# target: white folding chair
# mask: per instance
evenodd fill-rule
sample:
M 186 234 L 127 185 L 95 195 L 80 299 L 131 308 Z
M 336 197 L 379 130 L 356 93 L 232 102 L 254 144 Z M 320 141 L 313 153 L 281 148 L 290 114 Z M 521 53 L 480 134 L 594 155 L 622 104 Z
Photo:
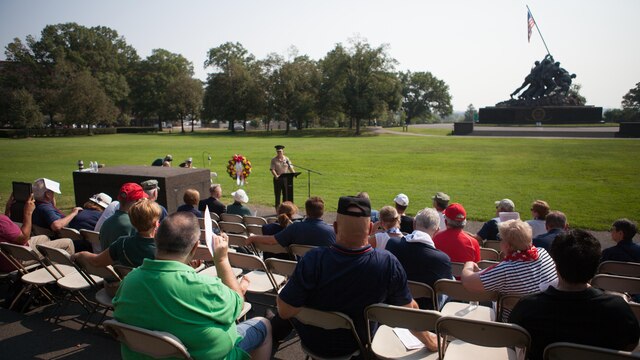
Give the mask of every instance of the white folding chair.
M 257 253 L 263 252 L 262 253 L 264 254 L 265 252 L 275 254 L 285 254 L 290 257 L 288 248 L 286 248 L 276 243 L 277 244 L 268 244 L 254 243 L 251 245 L 253 245 Z
M 120 265 L 110 266 L 94 266 L 85 258 L 79 258 L 75 261 L 82 269 L 85 273 L 102 278 L 104 287 L 96 292 L 94 297 L 96 301 L 89 315 L 81 328 L 85 328 L 92 317 L 98 310 L 101 306 L 103 308 L 102 315 L 95 326 L 99 326 L 107 315 L 108 311 L 113 310 L 112 299 L 122 279 L 132 268 Z M 119 268 L 119 272 L 115 270 Z
M 98 254 L 103 251 L 99 236 L 99 232 L 94 231 L 90 230 L 81 229 L 80 232 L 84 239 L 88 241 L 89 241 L 92 246 L 92 252 L 96 254 Z
M 84 240 L 84 238 L 81 233 L 77 230 L 72 228 L 67 227 L 63 227 L 57 233 L 59 238 L 68 238 L 72 240 Z
M 243 219 L 243 223 L 246 225 L 252 224 L 257 225 L 266 225 L 267 223 L 266 219 L 262 217 L 258 216 L 244 216 Z
M 243 223 L 243 216 L 235 214 L 222 213 L 220 217 L 221 218 L 220 220 L 224 222 L 228 222 Z
M 219 222 L 221 220 L 219 215 L 218 214 L 214 212 L 210 212 L 210 215 L 211 219 L 217 221 L 215 222 Z
M 591 286 L 607 291 L 631 295 L 640 294 L 640 278 L 603 274 L 597 274 L 591 281 Z
M 434 290 L 430 286 L 426 284 L 421 282 L 411 281 L 407 281 L 408 287 L 413 298 L 414 299 L 428 299 L 431 304 L 432 309 L 437 309 L 437 302 L 435 298 L 435 294 Z
M 604 261 L 599 265 L 598 270 L 598 274 L 606 274 L 622 276 L 633 277 L 640 278 L 640 263 L 627 262 L 617 261 Z
M 616 350 L 566 342 L 557 342 L 549 345 L 545 348 L 543 358 L 545 360 L 566 360 L 570 359 L 591 360 L 617 360 L 640 359 L 640 355 L 639 353 Z
M 451 316 L 462 317 L 468 319 L 472 319 L 490 321 L 495 321 L 496 317 L 495 310 L 491 307 L 475 304 L 471 304 L 468 302 L 493 302 L 498 301 L 499 293 L 494 291 L 471 292 L 465 288 L 460 281 L 445 279 L 440 279 L 434 284 L 434 288 L 436 296 L 436 300 L 440 299 L 442 294 L 446 295 L 449 301 L 444 304 L 438 303 L 438 307 L 443 316 Z M 463 301 L 461 302 L 453 302 L 456 301 Z
M 247 224 L 246 226 L 247 232 L 248 234 L 253 235 L 263 235 L 262 226 L 263 225 L 251 224 Z
M 222 221 L 218 223 L 218 227 L 219 226 L 221 231 L 226 233 L 229 234 L 239 234 L 246 235 L 247 233 L 247 229 L 245 225 L 241 223 L 231 222 Z
M 255 293 L 264 294 L 269 293 L 276 295 L 278 290 L 286 279 L 284 276 L 276 274 L 271 274 L 266 265 L 258 256 L 234 252 L 229 252 L 228 256 L 231 266 L 238 268 L 243 269 L 250 281 L 249 288 L 246 290 L 251 293 Z
M 290 254 L 297 258 L 301 258 L 309 251 L 317 247 L 318 246 L 307 245 L 295 244 L 291 244 L 289 247 Z
M 500 253 L 497 251 L 491 248 L 486 248 L 480 247 L 480 252 L 481 260 L 498 261 L 500 260 Z
M 115 320 L 108 320 L 103 323 L 105 328 L 117 341 L 124 343 L 130 350 L 155 358 L 166 358 L 170 357 L 182 359 L 192 359 L 185 345 L 175 336 L 167 332 L 149 330 L 139 327 L 119 322 Z

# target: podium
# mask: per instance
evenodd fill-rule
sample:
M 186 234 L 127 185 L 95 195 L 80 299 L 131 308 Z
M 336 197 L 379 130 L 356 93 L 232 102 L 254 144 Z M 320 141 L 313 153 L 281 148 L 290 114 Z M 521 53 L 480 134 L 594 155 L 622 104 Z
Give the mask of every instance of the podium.
M 285 173 L 280 175 L 278 179 L 282 179 L 284 191 L 283 196 L 283 201 L 289 201 L 294 202 L 294 178 L 301 174 L 300 172 L 295 172 L 293 173 Z

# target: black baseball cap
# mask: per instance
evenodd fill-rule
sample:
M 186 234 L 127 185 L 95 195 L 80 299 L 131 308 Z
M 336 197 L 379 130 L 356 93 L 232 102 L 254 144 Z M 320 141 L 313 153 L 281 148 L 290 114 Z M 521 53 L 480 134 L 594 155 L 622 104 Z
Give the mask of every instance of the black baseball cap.
M 276 145 L 275 148 L 276 150 L 280 150 L 285 148 L 285 146 L 281 145 Z
M 371 207 L 369 199 L 359 197 L 349 196 L 344 196 L 339 198 L 338 208 L 337 213 L 343 215 L 359 217 L 371 217 Z M 351 207 L 357 207 L 360 211 L 347 210 Z

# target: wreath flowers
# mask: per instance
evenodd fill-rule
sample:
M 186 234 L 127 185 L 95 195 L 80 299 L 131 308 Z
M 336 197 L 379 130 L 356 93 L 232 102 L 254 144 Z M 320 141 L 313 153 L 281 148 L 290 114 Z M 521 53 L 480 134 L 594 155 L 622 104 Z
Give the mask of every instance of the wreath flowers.
M 247 158 L 240 154 L 234 154 L 228 162 L 227 168 L 227 172 L 232 179 L 236 179 L 237 185 L 241 186 L 246 183 L 246 178 L 250 175 L 251 171 L 251 162 Z

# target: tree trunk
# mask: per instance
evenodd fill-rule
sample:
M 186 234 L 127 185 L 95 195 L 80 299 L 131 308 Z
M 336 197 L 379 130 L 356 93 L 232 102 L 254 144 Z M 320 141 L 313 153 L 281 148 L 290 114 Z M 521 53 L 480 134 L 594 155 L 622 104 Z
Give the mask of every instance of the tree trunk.
M 356 128 L 355 135 L 360 135 L 360 119 L 356 119 Z
M 181 123 L 181 132 L 184 133 L 185 133 L 184 126 L 184 118 L 181 117 L 180 119 Z
M 234 126 L 234 120 L 229 120 L 228 123 L 228 129 L 233 132 L 235 131 Z
M 193 134 L 194 130 L 194 122 L 195 122 L 192 118 L 191 123 L 191 131 Z
M 353 124 L 354 120 L 351 116 L 350 118 L 349 127 L 350 130 L 353 129 Z
M 88 135 L 93 135 L 93 133 L 92 129 L 91 124 L 87 124 L 88 128 Z
M 160 116 L 158 118 L 158 128 L 161 133 L 163 131 L 162 120 Z
M 290 126 L 290 121 L 288 117 L 286 118 L 285 119 L 286 126 L 285 135 L 287 135 L 289 134 Z

